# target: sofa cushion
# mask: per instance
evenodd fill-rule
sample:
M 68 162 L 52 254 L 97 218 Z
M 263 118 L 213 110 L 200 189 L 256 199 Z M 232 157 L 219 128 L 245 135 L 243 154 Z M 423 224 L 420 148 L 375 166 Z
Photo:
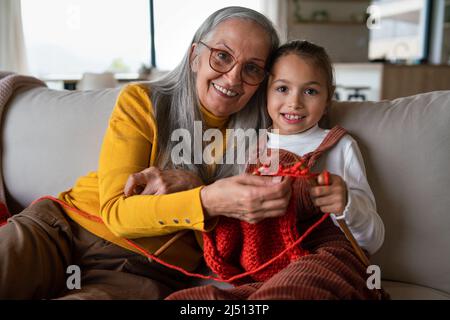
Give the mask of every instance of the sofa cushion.
M 438 91 L 389 101 L 352 103 L 335 103 L 330 113 L 332 124 L 341 124 L 357 140 L 364 156 L 369 182 L 375 195 L 378 211 L 384 222 L 386 231 L 384 244 L 380 251 L 374 256 L 372 261 L 380 266 L 382 278 L 434 288 L 450 293 L 450 199 L 449 195 L 450 181 L 450 171 L 448 167 L 450 156 L 450 91 Z
M 400 282 L 390 281 L 382 281 L 382 287 L 389 293 L 392 300 L 450 300 L 450 294 L 430 288 L 426 287 L 409 284 Z
M 109 117 L 120 89 L 113 89 L 93 91 L 59 91 L 46 88 L 35 88 L 30 90 L 20 91 L 10 101 L 4 114 L 2 139 L 3 153 L 3 172 L 9 207 L 12 213 L 16 213 L 36 199 L 44 195 L 55 195 L 73 186 L 77 178 L 97 169 L 98 158 L 104 133 L 107 127 Z

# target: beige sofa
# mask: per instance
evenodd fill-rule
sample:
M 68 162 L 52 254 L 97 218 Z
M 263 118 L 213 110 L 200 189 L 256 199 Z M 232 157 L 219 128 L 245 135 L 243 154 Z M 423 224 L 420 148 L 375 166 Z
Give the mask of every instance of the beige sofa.
M 373 258 L 373 263 L 380 266 L 384 286 L 394 299 L 450 299 L 450 172 L 449 168 L 450 152 L 450 91 L 441 91 L 382 102 L 341 102 L 334 105 L 331 112 L 333 124 L 337 123 L 346 128 L 358 141 L 365 159 L 369 181 L 376 197 L 378 210 L 385 223 L 386 233 L 384 246 Z M 17 212 L 42 195 L 54 195 L 72 186 L 77 177 L 97 169 L 97 160 L 104 132 L 119 89 L 112 89 L 96 91 L 57 91 L 40 87 L 20 91 L 10 100 L 4 113 L 2 126 L 3 170 L 9 205 L 13 212 Z

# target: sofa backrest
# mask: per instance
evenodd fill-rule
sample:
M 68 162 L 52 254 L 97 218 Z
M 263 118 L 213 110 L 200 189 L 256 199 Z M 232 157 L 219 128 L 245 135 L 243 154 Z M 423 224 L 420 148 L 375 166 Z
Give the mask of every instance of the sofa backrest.
M 442 91 L 382 102 L 342 102 L 334 104 L 330 113 L 333 124 L 339 124 L 347 129 L 358 142 L 364 157 L 369 181 L 376 197 L 378 211 L 384 221 L 386 230 L 385 242 L 382 248 L 373 258 L 374 263 L 380 265 L 383 278 L 431 287 L 450 293 L 450 173 L 448 166 L 450 155 L 450 91 Z M 80 92 L 56 91 L 45 88 L 37 88 L 17 93 L 10 102 L 4 115 L 2 134 L 4 180 L 8 195 L 8 204 L 14 207 L 16 212 L 42 195 L 55 195 L 71 187 L 78 177 L 96 169 L 102 141 L 109 117 L 120 89 Z
M 3 117 L 2 134 L 3 170 L 5 186 L 9 206 L 15 214 L 36 199 L 44 195 L 56 195 L 60 192 L 71 188 L 78 177 L 92 171 L 96 171 L 98 158 L 104 133 L 107 127 L 109 117 L 120 89 L 114 89 L 87 91 L 59 91 L 40 87 L 18 92 L 10 101 L 7 106 Z
M 330 113 L 332 124 L 339 124 L 348 130 L 358 142 L 365 161 L 369 182 L 376 198 L 377 210 L 385 224 L 385 241 L 383 247 L 373 258 L 373 262 L 380 265 L 383 279 L 399 281 L 431 287 L 450 293 L 450 172 L 449 168 L 450 154 L 450 91 L 438 91 L 389 101 L 356 103 L 339 103 L 334 105 Z

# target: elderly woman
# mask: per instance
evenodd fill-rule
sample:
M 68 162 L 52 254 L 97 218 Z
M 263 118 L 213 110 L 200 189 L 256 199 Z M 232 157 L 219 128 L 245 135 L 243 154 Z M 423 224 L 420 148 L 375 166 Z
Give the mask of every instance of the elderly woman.
M 228 7 L 213 13 L 198 29 L 186 54 L 179 66 L 161 80 L 146 85 L 142 84 L 129 85 L 121 91 L 109 122 L 100 155 L 98 171 L 80 178 L 73 188 L 59 195 L 59 201 L 43 200 L 35 203 L 10 219 L 6 225 L 0 228 L 0 298 L 123 299 L 160 299 L 185 287 L 187 282 L 184 275 L 147 258 L 149 253 L 170 264 L 194 271 L 202 260 L 201 239 L 198 235 L 214 227 L 216 216 L 224 215 L 253 221 L 284 214 L 289 201 L 290 180 L 275 184 L 260 177 L 232 176 L 236 171 L 236 166 L 217 163 L 210 165 L 195 162 L 195 147 L 191 160 L 180 165 L 174 164 L 171 154 L 176 142 L 171 139 L 172 132 L 179 128 L 187 129 L 194 137 L 194 120 L 201 121 L 203 128 L 217 128 L 223 132 L 229 128 L 254 129 L 266 127 L 266 116 L 264 108 L 264 89 L 260 86 L 266 75 L 265 66 L 271 52 L 279 46 L 278 37 L 270 21 L 262 15 L 252 10 L 239 7 Z M 128 196 L 124 192 L 127 179 L 134 174 L 131 187 L 151 177 L 153 182 L 144 193 L 153 194 Z M 81 274 L 81 286 L 74 291 L 66 273 L 70 265 L 80 266 Z

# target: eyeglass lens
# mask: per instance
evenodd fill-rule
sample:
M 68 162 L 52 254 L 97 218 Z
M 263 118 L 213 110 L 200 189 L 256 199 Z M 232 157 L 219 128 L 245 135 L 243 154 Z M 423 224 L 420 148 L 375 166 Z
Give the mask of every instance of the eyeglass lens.
M 229 53 L 223 50 L 213 48 L 209 48 L 211 52 L 210 57 L 210 64 L 211 68 L 220 73 L 225 73 L 229 71 L 236 65 L 236 61 L 234 57 Z M 246 83 L 252 85 L 256 85 L 262 82 L 265 77 L 265 73 L 264 69 L 253 63 L 246 63 L 243 68 L 241 72 L 242 80 Z

